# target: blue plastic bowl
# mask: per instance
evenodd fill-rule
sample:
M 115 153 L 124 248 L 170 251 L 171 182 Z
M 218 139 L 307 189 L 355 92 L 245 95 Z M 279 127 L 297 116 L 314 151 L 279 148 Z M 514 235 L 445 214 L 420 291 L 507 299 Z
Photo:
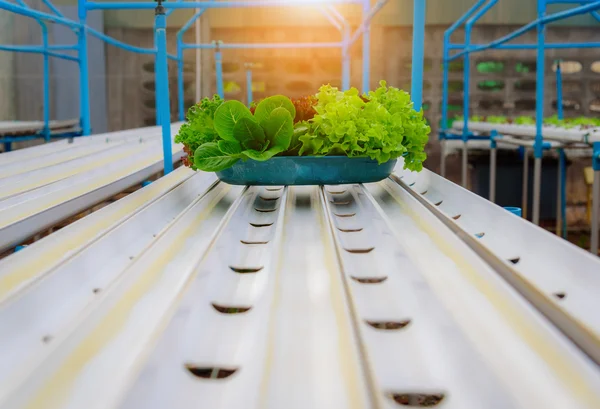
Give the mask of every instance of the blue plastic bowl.
M 329 185 L 378 182 L 386 178 L 392 173 L 397 161 L 392 160 L 382 164 L 368 158 L 350 158 L 343 156 L 334 156 L 316 157 L 312 156 L 298 157 L 285 157 L 274 157 L 267 161 L 262 162 L 251 160 L 239 161 L 230 168 L 216 173 L 220 180 L 226 183 L 234 185 L 260 185 L 264 186 L 285 185 Z

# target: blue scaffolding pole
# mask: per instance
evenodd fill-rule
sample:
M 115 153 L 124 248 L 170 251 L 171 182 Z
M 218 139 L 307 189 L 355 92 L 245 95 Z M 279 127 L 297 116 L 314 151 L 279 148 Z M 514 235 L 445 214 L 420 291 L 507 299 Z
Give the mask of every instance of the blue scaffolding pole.
M 535 224 L 539 224 L 541 175 L 541 163 L 543 151 L 543 143 L 542 128 L 544 112 L 544 86 L 545 48 L 594 48 L 600 46 L 599 42 L 585 43 L 559 44 L 545 44 L 545 29 L 547 24 L 578 15 L 590 13 L 597 19 L 600 15 L 596 12 L 600 7 L 600 1 L 548 0 L 537 0 L 537 19 L 509 34 L 487 44 L 470 44 L 470 33 L 473 23 L 487 12 L 498 0 L 479 0 L 454 24 L 444 34 L 443 53 L 444 57 L 443 68 L 442 118 L 439 137 L 442 143 L 442 151 L 441 174 L 445 174 L 445 154 L 443 150 L 444 141 L 451 138 L 448 129 L 448 74 L 450 62 L 462 57 L 464 62 L 465 81 L 464 85 L 463 128 L 463 141 L 467 141 L 470 137 L 468 128 L 469 116 L 469 76 L 469 57 L 471 53 L 492 49 L 535 49 L 537 65 L 536 76 L 536 132 L 534 146 L 534 173 L 533 206 L 532 220 Z M 537 42 L 533 44 L 504 44 L 533 29 L 537 30 Z M 454 44 L 450 43 L 451 34 L 465 22 L 465 44 Z M 578 5 L 568 10 L 547 15 L 546 10 L 548 5 L 558 3 Z M 463 186 L 466 186 L 466 166 L 463 172 Z M 451 56 L 450 50 L 462 50 Z M 466 158 L 466 148 L 463 152 L 463 158 Z
M 170 111 L 168 81 L 166 66 L 166 18 L 172 9 L 199 9 L 177 34 L 177 54 L 174 58 L 178 63 L 178 89 L 179 97 L 178 104 L 179 118 L 183 119 L 184 112 L 183 61 L 184 49 L 215 49 L 215 60 L 217 75 L 217 89 L 219 96 L 224 97 L 222 77 L 221 56 L 222 49 L 265 48 L 334 48 L 338 47 L 342 49 L 343 81 L 343 88 L 348 88 L 350 81 L 349 47 L 363 34 L 363 70 L 362 87 L 364 92 L 368 92 L 370 81 L 370 68 L 369 33 L 370 21 L 388 0 L 380 0 L 371 9 L 369 0 L 275 0 L 179 2 L 159 3 L 143 2 L 92 2 L 80 0 L 80 5 L 88 10 L 101 9 L 155 9 L 155 37 L 157 56 L 156 82 L 157 86 L 157 111 L 163 131 L 163 139 L 165 167 L 165 174 L 172 170 L 170 122 Z M 330 6 L 321 9 L 330 22 L 342 32 L 342 41 L 330 43 L 283 43 L 261 44 L 224 44 L 220 42 L 209 44 L 183 44 L 183 35 L 200 16 L 208 9 L 219 8 L 277 7 L 288 6 L 312 6 Z M 362 5 L 364 15 L 362 23 L 351 37 L 348 23 L 332 6 L 336 4 L 353 4 Z M 415 0 L 415 13 L 424 16 L 425 0 Z M 417 95 L 416 107 L 421 105 L 421 98 Z M 422 35 L 417 37 L 417 41 L 423 41 Z M 165 60 L 159 64 L 161 58 Z
M 164 154 L 165 174 L 173 169 L 171 150 L 169 88 L 168 84 L 167 59 L 177 60 L 178 71 L 180 78 L 178 82 L 180 119 L 182 114 L 183 96 L 183 51 L 188 48 L 214 49 L 218 55 L 222 49 L 245 48 L 342 48 L 342 89 L 348 89 L 350 85 L 350 66 L 349 49 L 362 34 L 363 38 L 362 86 L 363 92 L 368 92 L 370 87 L 370 24 L 372 19 L 388 0 L 379 0 L 371 9 L 370 0 L 285 0 L 209 1 L 185 2 L 178 0 L 169 3 L 155 2 L 98 2 L 83 0 L 78 0 L 78 22 L 66 18 L 47 0 L 42 0 L 54 14 L 47 13 L 15 5 L 5 0 L 0 0 L 0 8 L 37 19 L 64 25 L 74 30 L 78 36 L 77 45 L 51 46 L 45 43 L 40 47 L 23 46 L 20 50 L 24 52 L 41 53 L 47 56 L 63 56 L 55 51 L 62 50 L 76 50 L 79 57 L 64 56 L 64 58 L 76 60 L 80 63 L 81 121 L 84 136 L 91 133 L 87 45 L 87 34 L 93 35 L 110 44 L 134 52 L 156 55 L 157 121 L 162 126 Z M 324 15 L 342 34 L 341 42 L 321 43 L 229 44 L 216 43 L 208 44 L 183 44 L 183 34 L 206 9 L 221 8 L 275 7 L 292 6 L 319 6 Z M 101 9 L 105 10 L 128 9 L 155 9 L 155 49 L 144 49 L 123 43 L 88 27 L 86 23 L 88 11 Z M 423 53 L 425 14 L 425 0 L 414 0 L 414 47 L 416 51 L 413 56 L 413 101 L 415 109 L 420 109 L 422 102 L 422 75 Z M 168 54 L 166 40 L 166 18 L 176 9 L 199 9 L 177 35 L 178 44 L 177 55 Z M 349 24 L 333 6 L 337 4 L 356 4 L 362 6 L 363 20 L 355 32 L 351 33 Z M 221 79 L 217 81 L 219 93 L 223 95 L 222 80 L 222 70 L 217 67 L 217 76 L 221 75 Z M 18 46 L 10 46 L 5 50 L 17 51 Z M 216 58 L 218 65 L 221 58 Z
M 6 0 L 0 0 L 0 8 L 17 14 L 35 19 L 42 29 L 42 44 L 38 46 L 34 45 L 0 45 L 0 51 L 5 51 L 42 54 L 44 59 L 43 64 L 43 116 L 44 128 L 40 134 L 5 137 L 0 138 L 0 142 L 5 143 L 5 150 L 10 150 L 10 145 L 14 142 L 34 139 L 41 136 L 48 142 L 52 136 L 50 126 L 50 81 L 49 56 L 79 63 L 80 81 L 80 122 L 81 132 L 77 133 L 69 132 L 61 132 L 55 137 L 70 137 L 91 134 L 90 111 L 89 80 L 87 35 L 89 34 L 109 44 L 131 52 L 157 55 L 159 51 L 155 48 L 150 49 L 138 47 L 124 43 L 87 26 L 87 15 L 88 9 L 84 0 L 78 1 L 78 21 L 74 21 L 65 17 L 49 0 L 41 0 L 52 13 L 48 13 L 29 8 L 23 0 L 16 0 L 18 4 L 14 4 Z M 48 33 L 46 22 L 64 25 L 74 31 L 77 36 L 77 44 L 61 45 L 51 45 L 48 41 Z M 76 51 L 76 56 L 65 54 L 60 51 Z M 167 54 L 167 59 L 178 60 L 176 55 Z
M 6 151 L 12 150 L 12 142 L 24 141 L 34 139 L 41 136 L 45 141 L 49 141 L 51 137 L 50 120 L 50 57 L 53 57 L 78 62 L 79 58 L 64 54 L 55 51 L 70 50 L 76 48 L 72 45 L 62 46 L 49 45 L 48 30 L 47 25 L 42 17 L 33 10 L 22 0 L 16 0 L 18 5 L 4 2 L 0 3 L 0 8 L 6 9 L 13 12 L 24 15 L 31 13 L 31 17 L 35 19 L 40 27 L 42 36 L 42 45 L 38 46 L 22 45 L 24 46 L 10 45 L 4 45 L 0 46 L 0 51 L 5 51 L 29 53 L 41 54 L 43 57 L 43 95 L 42 99 L 43 103 L 43 129 L 34 135 L 27 135 L 11 137 L 1 137 L 0 140 L 4 145 Z M 59 20 L 63 17 L 57 9 L 46 0 L 43 1 L 56 16 Z
M 343 37 L 341 42 L 305 43 L 262 43 L 228 44 L 221 42 L 215 42 L 208 44 L 189 44 L 183 42 L 183 37 L 189 29 L 205 12 L 206 8 L 198 10 L 182 27 L 178 32 L 176 36 L 178 64 L 178 117 L 181 122 L 185 119 L 184 93 L 184 80 L 183 75 L 184 59 L 183 54 L 186 49 L 206 49 L 215 50 L 215 62 L 217 94 L 224 99 L 224 92 L 222 66 L 222 50 L 227 49 L 290 49 L 313 48 L 342 48 L 342 90 L 350 89 L 350 67 L 349 48 L 351 44 L 350 37 L 350 26 L 343 16 L 332 5 L 328 7 L 321 6 L 320 11 L 327 18 L 329 22 L 341 32 Z M 376 12 L 387 0 L 377 3 L 373 10 Z M 251 89 L 247 93 L 248 104 L 251 103 Z M 247 80 L 247 87 L 252 87 L 252 82 Z M 369 1 L 364 0 L 363 4 L 369 5 Z M 274 1 L 268 3 L 275 5 Z M 284 5 L 282 2 L 276 5 Z

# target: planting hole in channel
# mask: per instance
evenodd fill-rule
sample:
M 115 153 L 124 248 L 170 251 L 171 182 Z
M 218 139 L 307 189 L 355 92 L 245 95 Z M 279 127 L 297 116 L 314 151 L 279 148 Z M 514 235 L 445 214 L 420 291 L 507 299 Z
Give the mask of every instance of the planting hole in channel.
M 376 284 L 384 282 L 388 278 L 387 276 L 379 277 L 373 277 L 363 278 L 352 276 L 351 278 L 357 282 L 361 283 L 362 284 Z
M 346 233 L 348 233 L 359 232 L 363 230 L 363 228 L 343 228 L 337 227 L 339 231 Z
M 388 396 L 391 399 L 396 403 L 401 406 L 417 408 L 430 407 L 436 407 L 442 402 L 445 397 L 445 393 L 389 393 Z
M 427 194 L 428 190 L 426 190 L 422 192 L 421 191 L 421 195 L 423 195 Z
M 275 201 L 279 199 L 281 197 L 269 197 L 259 196 L 260 199 L 266 201 Z
M 247 245 L 262 245 L 267 244 L 270 242 L 268 241 L 254 241 L 244 240 L 240 240 L 241 243 Z
M 414 186 L 416 183 L 416 181 L 411 183 L 410 182 L 409 187 L 410 187 Z
M 443 200 L 438 201 L 440 202 L 435 203 L 435 206 L 440 206 L 443 202 Z
M 52 336 L 48 335 L 47 335 L 42 338 L 42 342 L 47 343 L 48 343 L 52 340 Z
M 330 203 L 337 205 L 348 205 L 352 202 L 348 201 L 330 201 Z
M 237 273 L 243 274 L 256 273 L 260 271 L 264 268 L 263 266 L 257 267 L 245 267 L 229 266 L 229 268 L 233 271 Z
M 460 214 L 453 216 L 452 219 L 457 220 L 461 217 L 461 214 Z
M 348 191 L 346 190 L 336 191 L 332 191 L 328 190 L 327 192 L 333 195 L 339 195 L 344 194 Z
M 207 367 L 203 367 L 187 363 L 189 364 L 185 364 L 185 368 L 193 375 L 198 378 L 207 379 L 222 379 L 227 378 L 234 374 L 239 369 L 235 368 L 227 368 Z
M 485 233 L 483 232 L 479 233 L 477 233 L 474 235 L 478 238 L 480 238 L 484 237 Z
M 520 257 L 514 257 L 516 258 L 512 258 L 507 261 L 509 261 L 513 264 L 515 265 L 520 262 Z
M 93 291 L 94 294 L 97 294 L 102 291 L 101 290 L 100 288 L 94 288 Z
M 366 320 L 367 324 L 376 329 L 387 330 L 396 330 L 403 329 L 411 323 L 410 319 L 399 321 L 376 321 Z
M 262 213 L 266 213 L 273 212 L 277 210 L 276 208 L 270 209 L 265 209 L 255 208 L 255 210 Z
M 357 254 L 365 254 L 370 253 L 373 249 L 374 251 L 374 247 L 371 247 L 367 248 L 363 248 L 351 249 L 345 248 L 346 251 L 350 253 Z
M 283 189 L 282 187 L 267 187 L 266 190 L 269 191 L 279 191 Z
M 333 214 L 338 217 L 347 218 L 352 217 L 356 215 L 356 213 L 345 214 L 341 214 L 335 213 Z
M 557 292 L 553 294 L 555 297 L 561 300 L 565 298 L 566 297 L 566 293 L 564 292 Z
M 229 306 L 224 306 L 213 303 L 212 304 L 213 308 L 219 312 L 225 314 L 237 314 L 244 313 L 250 310 L 252 308 L 251 307 Z
M 273 225 L 275 223 L 249 223 L 252 227 L 261 228 L 265 227 L 269 227 Z

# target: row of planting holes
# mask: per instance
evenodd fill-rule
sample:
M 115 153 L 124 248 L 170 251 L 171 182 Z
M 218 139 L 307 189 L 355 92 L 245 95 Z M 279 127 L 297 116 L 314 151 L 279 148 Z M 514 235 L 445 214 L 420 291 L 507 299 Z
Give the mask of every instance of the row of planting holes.
M 204 379 L 222 379 L 227 378 L 236 373 L 239 368 L 229 368 L 201 367 L 191 363 L 186 363 L 184 366 L 190 373 L 196 377 Z M 214 303 L 210 305 L 221 314 L 240 314 L 249 311 L 252 307 L 244 306 L 225 306 Z M 263 270 L 264 266 L 234 266 L 230 265 L 229 267 L 234 273 L 241 274 L 254 274 Z M 254 210 L 261 213 L 271 213 L 276 211 L 277 207 L 270 208 L 268 207 L 259 207 L 255 206 Z M 243 245 L 266 245 L 269 241 L 256 242 L 258 241 L 239 240 Z M 254 228 L 265 228 L 270 227 L 275 223 L 256 223 L 248 222 Z M 260 199 L 268 203 L 273 203 L 280 199 L 281 196 L 273 197 L 259 196 Z M 274 192 L 282 191 L 283 187 L 274 187 L 272 188 L 266 188 L 267 191 Z
M 553 296 L 561 300 L 566 297 L 566 292 L 554 292 Z M 507 260 L 513 265 L 517 265 L 520 261 L 520 257 L 516 257 Z M 485 236 L 485 232 L 475 233 L 474 236 L 480 239 Z M 451 217 L 455 221 L 461 217 L 461 213 Z M 443 199 L 433 204 L 438 207 L 443 203 Z M 423 197 L 429 192 L 426 190 L 420 193 Z M 415 182 L 408 184 L 408 186 L 414 189 Z M 404 178 L 404 176 L 400 176 L 400 180 Z
M 438 405 L 445 397 L 445 393 L 431 393 L 427 394 L 421 393 L 391 393 L 387 396 L 400 406 L 419 407 L 433 407 Z M 411 319 L 399 321 L 376 321 L 364 320 L 367 324 L 376 329 L 383 330 L 399 330 L 404 328 L 410 324 Z M 350 277 L 355 281 L 362 284 L 380 284 L 387 280 L 387 276 L 363 278 L 352 276 Z M 355 254 L 366 254 L 374 250 L 374 246 L 365 248 L 355 249 L 344 248 L 345 251 Z M 329 202 L 336 207 L 349 205 L 353 202 L 343 199 L 341 200 L 332 200 Z M 346 218 L 354 217 L 357 213 L 341 213 L 332 210 L 333 215 L 337 217 Z M 348 190 L 328 190 L 328 193 L 335 197 L 346 194 Z M 346 229 L 335 227 L 343 233 L 362 232 L 363 228 Z
M 437 405 L 442 401 L 445 396 L 444 394 L 435 394 L 405 393 L 399 394 L 395 393 L 388 396 L 400 405 L 411 407 L 432 407 Z M 236 372 L 239 368 L 225 368 L 201 367 L 188 363 L 184 366 L 191 374 L 199 378 L 208 379 L 219 379 L 228 378 Z M 367 324 L 377 329 L 390 330 L 395 330 L 405 328 L 410 322 L 410 320 L 395 322 L 386 322 L 366 321 Z M 228 314 L 246 313 L 252 307 L 241 307 L 223 306 L 212 303 L 212 307 L 221 313 Z M 263 269 L 263 266 L 257 267 L 240 267 L 230 266 L 231 271 L 242 274 L 251 273 L 256 273 Z M 356 277 L 352 277 L 355 281 L 365 284 L 383 283 L 388 277 L 380 277 L 365 279 L 360 279 Z M 363 249 L 344 249 L 352 253 L 365 254 L 371 252 L 375 247 Z M 356 213 L 333 213 L 338 217 L 353 217 Z M 274 223 L 260 224 L 256 224 L 250 223 L 251 226 L 259 228 L 272 226 Z M 273 212 L 278 209 L 267 209 L 255 207 L 255 210 L 261 212 Z M 348 205 L 351 201 L 331 201 L 336 205 Z M 354 232 L 361 231 L 362 227 L 358 229 L 339 229 L 343 232 Z M 267 242 L 253 242 L 241 241 L 245 244 L 267 244 Z M 261 196 L 261 200 L 273 201 L 277 200 L 281 197 L 273 198 L 266 198 Z M 283 188 L 267 188 L 268 191 L 279 191 Z M 347 191 L 336 192 L 330 191 L 329 193 L 336 195 L 345 193 Z

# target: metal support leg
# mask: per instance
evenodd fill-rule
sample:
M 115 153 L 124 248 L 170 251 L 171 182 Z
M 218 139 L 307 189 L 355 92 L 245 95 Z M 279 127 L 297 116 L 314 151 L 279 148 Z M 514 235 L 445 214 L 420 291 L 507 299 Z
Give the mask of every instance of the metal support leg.
M 562 205 L 561 208 L 562 230 L 562 237 L 567 240 L 567 223 L 566 210 L 567 206 L 566 187 L 567 170 L 566 167 L 566 156 L 565 152 L 562 148 L 560 151 L 560 161 L 559 165 L 562 169 L 561 196 L 561 201 Z
M 195 51 L 196 66 L 195 67 L 195 101 L 198 102 L 202 99 L 201 79 L 201 63 L 202 65 L 201 56 L 201 49 L 197 48 Z M 201 44 L 201 34 L 200 17 L 195 22 L 195 38 L 196 44 Z M 198 13 L 201 9 L 196 9 L 195 12 Z
M 222 55 L 221 50 L 219 46 L 222 43 L 219 41 L 212 43 L 216 44 L 215 53 L 215 61 L 216 79 L 217 93 L 223 100 L 224 98 L 223 72 L 222 69 Z
M 537 158 L 537 156 L 534 160 L 534 172 L 533 195 L 533 200 L 532 221 L 535 225 L 539 225 L 540 211 L 541 180 L 541 172 L 542 158 Z
M 497 157 L 497 146 L 496 142 L 492 139 L 490 150 L 490 167 L 489 196 L 489 200 L 493 203 L 495 203 L 496 185 L 496 179 Z
M 591 248 L 590 250 L 593 255 L 598 255 L 599 239 L 599 227 L 600 229 L 599 220 L 600 194 L 600 171 L 596 170 L 594 174 L 592 196 L 592 214 L 591 237 Z
M 84 1 L 79 1 L 78 6 L 78 12 L 79 22 L 81 25 L 78 30 L 78 47 L 80 83 L 80 112 L 82 132 L 83 135 L 91 135 L 90 107 L 89 86 L 88 53 L 87 35 L 86 30 L 87 11 Z
M 178 115 L 179 121 L 184 121 L 185 117 L 185 105 L 184 76 L 184 72 L 183 49 L 183 45 L 178 37 L 177 42 L 177 55 L 178 59 L 177 64 L 177 75 L 178 97 Z
M 462 167 L 461 171 L 462 171 L 461 183 L 462 187 L 467 188 L 468 165 L 468 152 L 467 141 L 463 141 L 462 158 Z
M 440 156 L 441 154 L 440 163 L 440 173 L 442 177 L 445 177 L 446 173 L 446 139 L 441 139 L 440 142 Z
M 522 193 L 522 210 L 523 218 L 527 218 L 528 202 L 528 180 L 529 178 L 528 174 L 529 166 L 529 156 L 527 148 L 524 148 L 523 165 L 523 170 Z
M 544 116 L 544 86 L 545 64 L 545 51 L 544 47 L 545 41 L 545 25 L 540 22 L 537 26 L 537 42 L 536 65 L 536 131 L 534 147 L 534 171 L 532 220 L 535 225 L 539 225 L 541 184 L 541 169 L 543 153 L 543 141 L 542 128 Z M 542 18 L 546 11 L 546 4 L 545 0 L 538 0 L 537 5 L 538 19 Z
M 362 89 L 363 93 L 367 93 L 370 89 L 370 48 L 371 44 L 370 37 L 370 24 L 365 27 L 363 34 L 363 61 L 362 63 L 363 67 Z M 369 16 L 370 8 L 370 0 L 363 0 L 363 17 Z
M 249 108 L 253 100 L 252 79 L 252 65 L 250 64 L 246 64 L 246 77 L 247 99 L 247 105 Z
M 563 205 L 562 198 L 562 188 L 563 170 L 560 162 L 558 167 L 557 184 L 557 197 L 556 204 L 557 208 L 556 215 L 556 236 L 562 236 L 562 209 Z M 559 155 L 562 150 L 559 149 Z
M 593 145 L 593 157 L 592 164 L 594 171 L 592 195 L 592 213 L 591 236 L 591 253 L 598 256 L 600 219 L 599 220 L 600 206 L 600 142 L 595 142 Z
M 342 53 L 342 90 L 345 91 L 350 89 L 351 63 L 349 48 L 348 42 L 349 42 L 351 34 L 350 31 L 350 27 L 346 25 L 344 28 L 343 42 Z
M 600 226 L 598 223 L 599 219 L 598 216 L 600 204 L 600 171 L 594 171 L 594 183 L 592 189 L 592 235 L 591 246 L 590 250 L 593 254 L 598 255 L 598 230 Z
M 44 125 L 43 134 L 45 142 L 49 142 L 51 137 L 49 122 L 50 122 L 50 66 L 49 55 L 47 51 L 49 45 L 47 24 L 41 23 L 41 28 L 42 30 L 44 51 L 43 58 L 43 106 L 43 117 Z
M 415 110 L 420 112 L 422 105 L 423 76 L 424 58 L 424 44 L 425 28 L 426 0 L 414 0 L 413 33 L 412 63 L 411 84 L 411 95 Z
M 160 103 L 160 115 L 162 131 L 162 135 L 164 162 L 164 173 L 165 175 L 173 171 L 172 145 L 170 128 L 171 128 L 169 93 L 168 66 L 167 55 L 166 20 L 165 12 L 160 0 L 155 12 L 155 23 L 156 33 L 155 38 L 157 42 L 156 47 L 157 51 L 156 66 L 156 89 Z

